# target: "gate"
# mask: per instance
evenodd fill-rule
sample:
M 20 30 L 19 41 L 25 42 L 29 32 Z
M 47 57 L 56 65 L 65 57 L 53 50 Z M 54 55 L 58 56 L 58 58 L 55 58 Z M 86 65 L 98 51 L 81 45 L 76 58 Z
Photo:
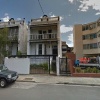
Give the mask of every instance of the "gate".
M 60 65 L 60 74 L 63 75 L 67 75 L 67 58 L 59 58 L 60 60 L 59 59 L 60 63 L 59 61 Z

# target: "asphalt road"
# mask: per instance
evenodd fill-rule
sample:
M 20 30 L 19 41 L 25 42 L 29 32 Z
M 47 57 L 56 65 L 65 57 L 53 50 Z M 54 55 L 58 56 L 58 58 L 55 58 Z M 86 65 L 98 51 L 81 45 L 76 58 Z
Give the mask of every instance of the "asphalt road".
M 16 82 L 15 84 L 11 84 L 11 85 L 5 88 L 0 88 L 0 100 L 100 100 L 100 87 L 84 86 L 78 86 L 68 85 L 64 85 L 48 84 L 41 84 L 22 82 Z

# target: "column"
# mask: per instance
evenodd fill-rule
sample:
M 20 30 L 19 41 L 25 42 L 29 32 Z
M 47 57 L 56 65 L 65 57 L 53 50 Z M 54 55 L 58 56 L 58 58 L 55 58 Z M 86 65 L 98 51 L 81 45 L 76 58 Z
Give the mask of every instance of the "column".
M 56 73 L 58 77 L 60 74 L 59 62 L 59 57 L 56 57 Z

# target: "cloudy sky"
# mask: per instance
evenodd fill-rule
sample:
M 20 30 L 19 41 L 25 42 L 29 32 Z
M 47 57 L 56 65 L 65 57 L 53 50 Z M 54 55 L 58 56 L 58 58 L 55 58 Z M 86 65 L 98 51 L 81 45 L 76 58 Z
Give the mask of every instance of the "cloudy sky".
M 44 13 L 49 16 L 60 16 L 61 20 L 60 24 L 61 36 L 62 41 L 66 41 L 67 43 L 70 47 L 73 46 L 73 25 L 78 24 L 84 24 L 89 22 L 96 21 L 100 16 L 100 0 L 40 0 L 40 2 L 42 6 Z M 31 20 L 33 18 L 39 18 L 44 15 L 43 14 L 39 5 L 38 0 L 0 0 L 0 19 L 3 21 L 8 21 L 10 17 L 11 18 L 14 18 L 18 20 L 25 18 L 27 22 Z

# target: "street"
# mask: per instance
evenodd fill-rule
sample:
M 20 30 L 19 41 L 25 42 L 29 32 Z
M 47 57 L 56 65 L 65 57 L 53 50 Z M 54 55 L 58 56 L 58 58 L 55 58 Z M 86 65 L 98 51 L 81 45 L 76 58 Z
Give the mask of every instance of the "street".
M 29 82 L 17 82 L 15 83 L 14 83 L 5 88 L 0 88 L 0 100 L 100 100 L 100 87 L 92 86 L 82 86 L 84 85 L 80 86 L 74 85 L 53 84 L 40 84 Z

